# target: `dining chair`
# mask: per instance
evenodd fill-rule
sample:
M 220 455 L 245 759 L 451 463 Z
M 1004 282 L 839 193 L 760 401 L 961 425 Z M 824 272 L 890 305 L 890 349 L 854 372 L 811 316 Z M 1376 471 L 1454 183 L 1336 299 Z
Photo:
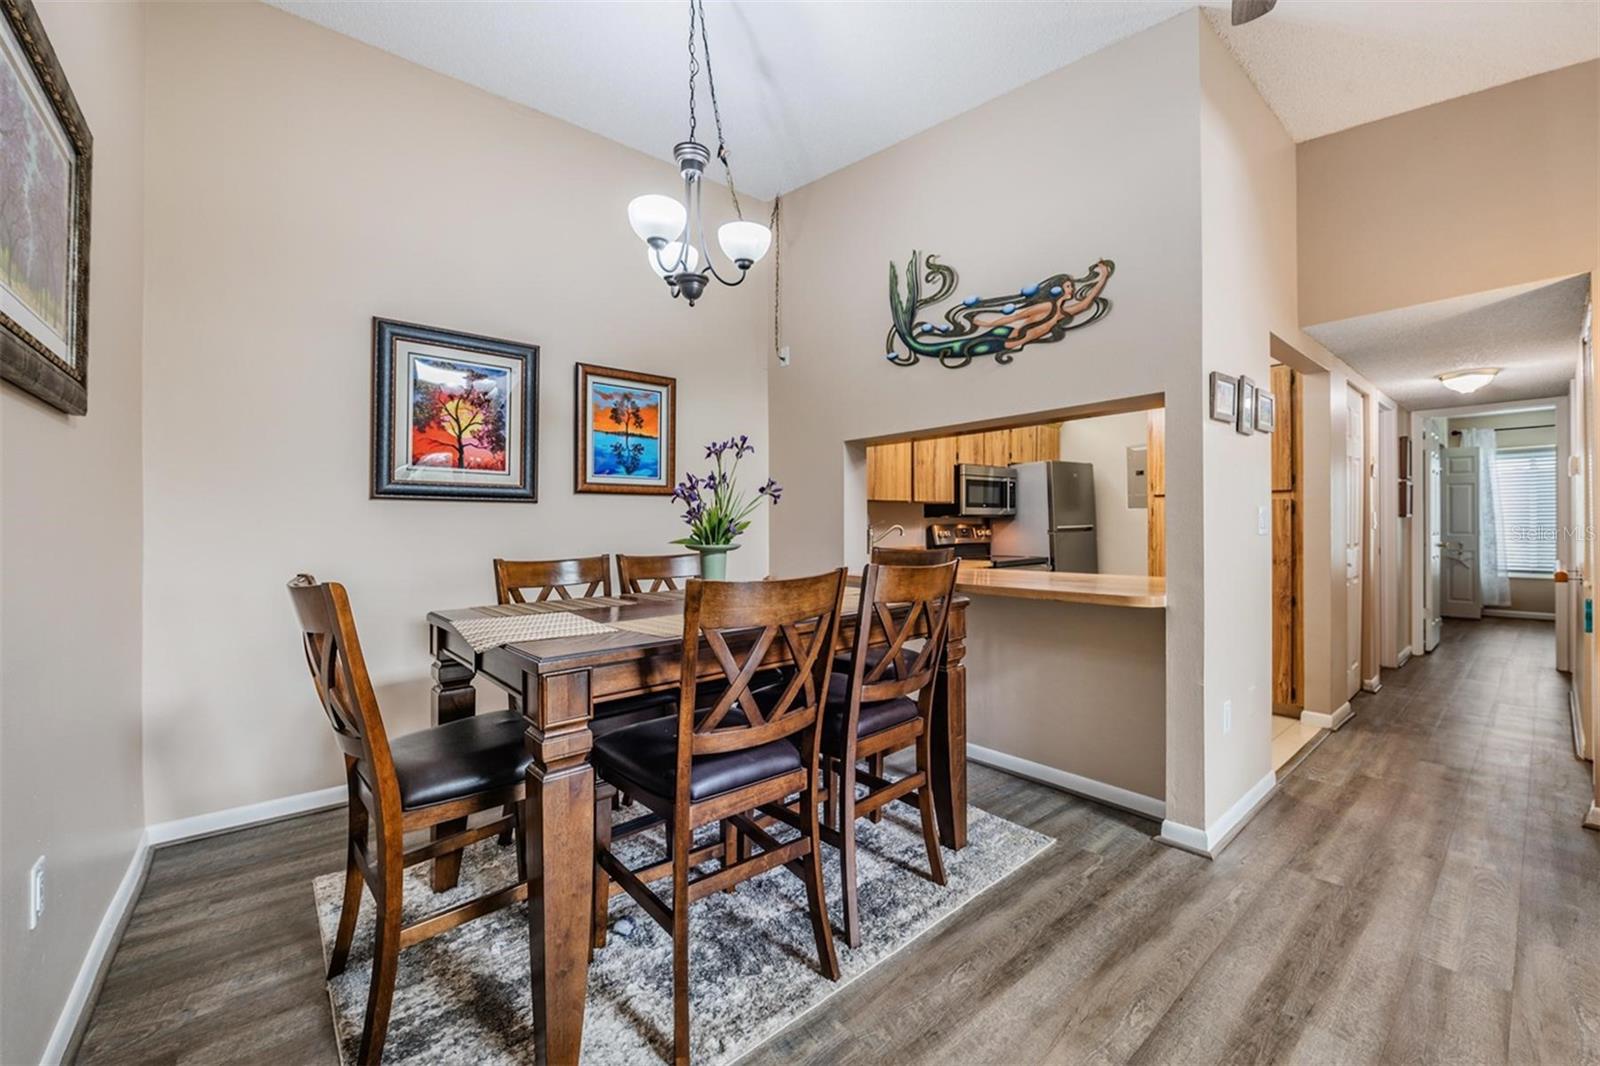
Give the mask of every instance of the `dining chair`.
M 935 548 L 891 547 L 874 547 L 871 552 L 871 562 L 883 565 L 938 565 L 956 560 L 955 549 L 950 547 Z M 880 753 L 868 759 L 870 772 L 881 776 L 884 768 L 884 756 Z M 845 652 L 836 658 L 835 669 L 841 672 L 849 672 L 850 652 Z M 902 671 L 909 668 L 914 652 L 902 652 L 902 664 L 896 668 Z M 881 656 L 881 649 L 874 649 L 869 655 L 869 668 L 876 665 L 876 656 Z M 871 820 L 876 823 L 882 820 L 882 808 L 872 812 Z
M 580 585 L 585 586 L 579 597 L 611 596 L 610 555 L 601 555 L 582 558 L 534 561 L 493 560 L 498 604 L 529 603 L 525 594 L 537 593 L 533 602 L 543 602 L 553 599 L 568 601 L 574 598 L 569 589 Z
M 389 739 L 365 663 L 346 590 L 338 583 L 321 583 L 303 573 L 287 586 L 301 625 L 306 658 L 315 689 L 344 758 L 348 799 L 345 881 L 339 921 L 327 971 L 329 980 L 344 972 L 358 917 L 363 885 L 371 891 L 377 909 L 372 971 L 357 1061 L 364 1064 L 381 1062 L 400 950 L 528 897 L 519 819 L 513 815 L 465 829 L 467 816 L 501 807 L 517 811 L 530 758 L 525 749 L 523 720 L 514 712 L 480 715 Z M 518 834 L 518 878 L 515 883 L 402 925 L 403 872 L 406 867 L 457 851 L 509 828 Z M 406 850 L 403 834 L 459 821 L 463 829 Z
M 938 840 L 929 770 L 934 687 L 948 635 L 949 607 L 954 596 L 958 563 L 952 561 L 932 566 L 867 565 L 863 575 L 860 610 L 849 673 L 831 675 L 821 731 L 821 754 L 828 783 L 823 839 L 838 849 L 840 857 L 845 940 L 852 949 L 860 944 L 861 929 L 857 882 L 856 821 L 898 800 L 918 809 L 932 881 L 943 886 L 945 875 Z M 893 781 L 883 776 L 881 758 L 908 747 L 915 747 L 915 770 Z M 919 625 L 925 629 L 921 648 L 910 652 L 904 645 L 918 636 Z M 866 795 L 857 798 L 858 782 L 867 785 Z M 872 648 L 875 638 L 883 641 L 882 649 Z M 860 761 L 869 760 L 869 769 L 860 769 Z
M 696 553 L 647 556 L 617 554 L 616 558 L 620 592 L 626 594 L 633 594 L 679 589 L 678 582 L 701 576 L 700 554 Z M 649 581 L 649 588 L 643 587 Z
M 673 1052 L 676 1063 L 689 1061 L 689 909 L 694 902 L 782 865 L 804 880 L 820 969 L 829 980 L 838 980 L 839 969 L 825 906 L 818 831 L 820 716 L 826 694 L 833 643 L 836 638 L 845 574 L 842 569 L 813 577 L 740 583 L 690 580 L 685 590 L 681 697 L 674 718 L 629 727 L 594 739 L 592 761 L 599 775 L 653 812 L 613 830 L 607 805 L 597 801 L 593 943 L 603 948 L 612 879 L 673 937 Z M 612 850 L 613 843 L 665 822 L 670 862 L 630 868 Z M 784 685 L 756 691 L 752 684 L 764 659 L 777 646 L 793 660 L 794 672 Z M 697 678 L 704 658 L 713 659 L 727 686 L 709 708 L 696 710 Z M 736 827 L 741 847 L 693 849 L 695 828 L 720 822 L 725 840 Z M 781 844 L 749 815 L 757 810 L 786 822 L 799 836 Z M 671 874 L 670 904 L 648 885 Z M 690 874 L 710 853 L 721 854 L 716 868 Z M 793 811 L 783 804 L 797 793 L 801 800 Z
M 953 561 L 955 557 L 955 548 L 873 547 L 870 562 L 886 565 L 937 565 Z

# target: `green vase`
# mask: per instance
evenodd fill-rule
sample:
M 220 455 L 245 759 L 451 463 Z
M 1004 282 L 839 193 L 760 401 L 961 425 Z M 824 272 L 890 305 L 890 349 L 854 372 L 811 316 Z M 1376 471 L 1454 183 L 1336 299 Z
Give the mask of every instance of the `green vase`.
M 701 579 L 712 581 L 725 581 L 727 570 L 727 553 L 738 548 L 739 544 L 705 545 L 690 544 L 685 545 L 701 555 Z

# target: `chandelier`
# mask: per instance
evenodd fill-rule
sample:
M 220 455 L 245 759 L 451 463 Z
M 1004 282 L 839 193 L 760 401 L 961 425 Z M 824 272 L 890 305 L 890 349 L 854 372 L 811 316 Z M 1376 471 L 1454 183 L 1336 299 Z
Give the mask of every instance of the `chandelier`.
M 674 154 L 684 185 L 683 202 L 661 194 L 640 195 L 628 204 L 628 218 L 634 232 L 648 244 L 647 257 L 651 268 L 664 280 L 674 298 L 681 296 L 693 307 L 713 278 L 730 287 L 741 284 L 751 267 L 767 253 L 772 241 L 772 231 L 764 224 L 744 219 L 733 180 L 718 107 L 702 0 L 690 0 L 689 55 L 689 137 L 674 146 Z M 696 82 L 701 68 L 696 48 L 697 32 L 705 60 L 705 73 L 717 137 L 716 155 L 723 166 L 737 219 L 719 226 L 716 237 L 722 251 L 739 273 L 732 281 L 717 270 L 707 244 L 702 209 L 703 173 L 712 155 L 706 146 L 696 140 Z

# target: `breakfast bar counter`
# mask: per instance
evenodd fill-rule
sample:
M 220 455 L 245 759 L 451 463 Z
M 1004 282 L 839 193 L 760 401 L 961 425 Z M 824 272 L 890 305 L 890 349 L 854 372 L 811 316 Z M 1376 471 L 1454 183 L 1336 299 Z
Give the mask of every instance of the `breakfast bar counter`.
M 963 563 L 956 585 L 960 591 L 976 596 L 993 596 L 1106 606 L 1140 608 L 1166 608 L 1165 578 L 1138 575 L 1080 574 L 1027 569 L 973 567 Z

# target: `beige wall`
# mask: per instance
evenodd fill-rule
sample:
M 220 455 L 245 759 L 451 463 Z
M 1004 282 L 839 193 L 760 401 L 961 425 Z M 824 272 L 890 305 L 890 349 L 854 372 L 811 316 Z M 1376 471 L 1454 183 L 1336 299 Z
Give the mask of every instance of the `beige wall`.
M 1203 308 L 1202 355 L 1204 370 L 1247 375 L 1260 385 L 1270 381 L 1271 335 L 1294 325 L 1294 152 L 1291 140 L 1211 28 L 1200 18 L 1198 36 L 1201 101 L 1202 277 Z M 1214 421 L 1206 426 L 1205 471 L 1206 677 L 1221 682 L 1207 687 L 1206 745 L 1218 755 L 1207 760 L 1206 803 L 1208 821 L 1219 817 L 1235 799 L 1271 771 L 1271 690 L 1270 673 L 1271 543 L 1260 531 L 1261 508 L 1270 508 L 1271 438 L 1241 435 Z M 1232 701 L 1231 730 L 1225 733 L 1221 703 Z
M 1351 696 L 1343 687 L 1347 638 L 1344 549 L 1347 386 L 1367 395 L 1367 453 L 1379 454 L 1377 405 L 1388 398 L 1300 328 L 1297 237 L 1297 171 L 1302 164 L 1289 137 L 1207 24 L 1199 33 L 1204 108 L 1202 161 L 1205 335 L 1206 367 L 1265 381 L 1273 358 L 1302 372 L 1303 632 L 1305 655 L 1305 709 L 1327 721 Z M 1206 629 L 1217 634 L 1218 671 L 1229 678 L 1235 728 L 1223 744 L 1219 716 L 1211 707 L 1206 721 L 1223 760 L 1208 810 L 1260 775 L 1271 759 L 1256 720 L 1270 715 L 1270 641 L 1243 641 L 1237 634 L 1261 632 L 1270 621 L 1270 538 L 1257 535 L 1258 508 L 1269 503 L 1270 458 L 1259 439 L 1223 433 L 1206 455 L 1206 574 L 1238 591 L 1206 614 Z M 1381 522 L 1397 521 L 1392 510 L 1378 509 Z
M 492 600 L 491 558 L 664 551 L 684 527 L 666 498 L 573 495 L 573 365 L 578 360 L 677 375 L 680 465 L 699 469 L 706 439 L 749 432 L 761 447 L 747 473 L 754 485 L 766 476 L 766 352 L 770 341 L 769 266 L 758 267 L 750 289 L 712 291 L 695 309 L 668 298 L 625 219 L 626 202 L 640 192 L 674 192 L 676 171 L 658 161 L 258 4 L 161 4 L 150 9 L 146 418 L 145 756 L 148 818 L 153 823 L 331 786 L 340 780 L 338 761 L 306 676 L 283 584 L 302 569 L 348 585 L 386 717 L 396 733 L 427 724 L 428 659 L 423 618 L 427 609 Z M 541 344 L 538 505 L 368 500 L 371 316 L 375 314 Z M 735 577 L 767 573 L 765 514 L 730 563 Z M 804 491 L 785 496 L 779 518 L 809 506 Z M 708 208 L 722 218 L 726 202 L 712 194 Z M 745 200 L 754 218 L 768 206 Z
M 94 137 L 92 209 L 89 409 L 86 417 L 66 417 L 8 386 L 0 386 L 0 711 L 0 1013 L 0 1062 L 39 1061 L 93 936 L 126 870 L 144 825 L 140 754 L 140 596 L 141 510 L 140 414 L 142 257 L 143 19 L 134 5 L 46 3 L 39 12 Z M 26 929 L 27 870 L 40 854 L 46 857 L 46 913 L 36 931 Z
M 1061 459 L 1094 464 L 1097 553 L 1100 573 L 1147 575 L 1148 571 L 1148 508 L 1128 506 L 1126 449 L 1146 445 L 1149 414 L 1142 411 L 1064 422 L 1061 431 Z
M 1168 719 L 1188 730 L 1199 718 L 1203 693 L 1200 456 L 1198 113 L 1194 102 L 1196 16 L 1186 13 L 792 193 L 784 200 L 784 342 L 792 348 L 792 365 L 769 370 L 769 402 L 775 473 L 804 504 L 772 527 L 774 569 L 792 572 L 864 560 L 863 450 L 846 442 L 926 428 L 1013 417 L 1154 392 L 1188 398 L 1169 414 L 1169 596 L 1166 685 Z M 937 254 L 960 273 L 958 293 L 990 292 L 1067 270 L 1078 273 L 1102 256 L 1118 262 L 1107 292 L 1115 307 L 1107 317 L 1057 343 L 1027 348 L 1009 366 L 983 361 L 956 371 L 928 363 L 901 369 L 883 359 L 888 263 L 904 266 L 913 249 Z M 1168 817 L 1204 824 L 1203 747 L 1170 742 Z M 975 671 L 970 674 L 970 722 L 999 710 Z M 1068 131 L 1042 138 L 1041 128 Z
M 1593 61 L 1500 86 L 1299 144 L 1300 321 L 1307 325 L 1592 270 L 1598 261 L 1595 234 L 1600 225 L 1596 179 L 1600 134 L 1600 61 Z

